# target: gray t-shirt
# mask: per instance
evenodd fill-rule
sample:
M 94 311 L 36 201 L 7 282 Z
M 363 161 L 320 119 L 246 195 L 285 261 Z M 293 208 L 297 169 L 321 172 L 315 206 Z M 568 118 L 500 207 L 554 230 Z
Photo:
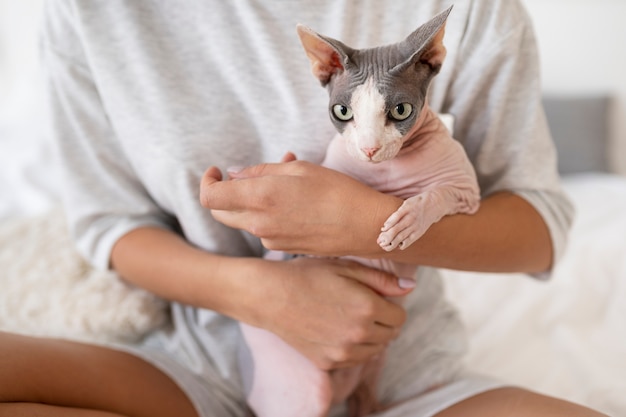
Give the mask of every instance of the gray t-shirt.
M 294 1 L 201 1 L 197 2 L 56 0 L 47 2 L 43 38 L 44 56 L 49 76 L 53 129 L 64 174 L 64 196 L 71 228 L 80 251 L 98 268 L 108 268 L 111 248 L 119 237 L 141 225 L 155 225 L 180 231 L 192 244 L 211 252 L 239 256 L 261 256 L 262 248 L 257 239 L 216 222 L 198 200 L 199 181 L 205 169 L 212 165 L 224 168 L 278 160 L 288 150 L 302 159 L 320 163 L 334 131 L 327 112 L 327 95 L 310 73 L 309 64 L 294 30 L 298 22 L 358 48 L 400 41 L 422 23 L 453 4 L 451 0 L 396 1 L 392 2 L 344 0 Z M 434 111 L 453 114 L 455 138 L 462 143 L 476 170 L 483 195 L 508 189 L 527 199 L 543 217 L 550 230 L 557 259 L 562 254 L 573 210 L 559 187 L 555 153 L 542 108 L 536 44 L 529 19 L 518 0 L 487 0 L 478 2 L 457 2 L 448 20 L 445 39 L 448 54 L 441 73 L 435 78 L 430 91 L 430 104 Z M 464 337 L 453 311 L 446 305 L 436 274 L 428 272 L 428 280 L 406 301 L 410 317 L 398 344 L 398 352 L 416 351 L 403 366 L 409 379 L 436 379 L 424 368 L 455 368 L 444 363 L 446 355 L 455 360 L 464 351 Z M 215 366 L 229 393 L 239 393 L 234 347 L 240 337 L 233 321 L 214 312 L 173 304 L 174 332 L 168 335 L 170 352 L 197 372 L 201 358 Z

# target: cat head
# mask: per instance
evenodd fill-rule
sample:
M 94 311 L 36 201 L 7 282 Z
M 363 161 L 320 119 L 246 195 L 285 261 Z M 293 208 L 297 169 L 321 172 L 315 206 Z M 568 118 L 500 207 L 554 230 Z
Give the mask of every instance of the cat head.
M 302 25 L 297 26 L 298 35 L 310 61 L 313 74 L 329 92 L 329 110 L 332 122 L 346 140 L 349 154 L 364 161 L 379 162 L 393 158 L 400 150 L 420 116 L 431 80 L 439 71 L 446 55 L 443 39 L 446 21 L 452 6 L 417 29 L 401 42 L 390 45 L 365 49 L 354 49 L 337 40 L 321 35 Z

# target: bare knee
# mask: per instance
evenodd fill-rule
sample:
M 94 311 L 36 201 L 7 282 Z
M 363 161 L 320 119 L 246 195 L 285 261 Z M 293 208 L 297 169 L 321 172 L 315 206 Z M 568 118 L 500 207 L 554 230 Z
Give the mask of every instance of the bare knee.
M 524 389 L 510 387 L 489 391 L 475 396 L 456 404 L 436 415 L 436 417 L 453 417 L 457 416 L 468 417 L 493 417 L 505 415 L 513 417 L 533 416 L 554 417 L 566 416 L 571 417 L 608 417 L 606 415 L 583 406 L 566 401 L 532 392 Z

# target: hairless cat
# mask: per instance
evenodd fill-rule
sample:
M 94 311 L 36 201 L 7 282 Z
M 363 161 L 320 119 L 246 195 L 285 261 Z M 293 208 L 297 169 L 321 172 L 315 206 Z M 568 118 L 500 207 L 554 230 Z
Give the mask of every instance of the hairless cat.
M 378 243 L 385 251 L 405 249 L 422 236 L 431 225 L 447 215 L 458 213 L 473 214 L 479 208 L 480 194 L 475 173 L 463 148 L 428 105 L 427 94 L 430 83 L 442 66 L 446 53 L 443 43 L 445 25 L 451 7 L 421 26 L 400 43 L 368 49 L 353 49 L 336 40 L 320 35 L 298 24 L 297 32 L 311 64 L 312 72 L 329 92 L 329 112 L 338 134 L 330 144 L 323 165 L 345 173 L 378 190 L 404 199 L 404 203 L 382 225 Z M 248 404 L 257 417 L 325 417 L 333 405 L 347 400 L 349 415 L 354 417 L 364 416 L 384 408 L 376 398 L 376 382 L 384 360 L 384 355 L 352 368 L 324 371 L 270 332 L 242 324 L 242 330 L 246 343 L 240 356 Z M 418 266 L 394 262 L 387 259 L 358 259 L 362 263 L 391 272 L 400 277 L 412 279 Z

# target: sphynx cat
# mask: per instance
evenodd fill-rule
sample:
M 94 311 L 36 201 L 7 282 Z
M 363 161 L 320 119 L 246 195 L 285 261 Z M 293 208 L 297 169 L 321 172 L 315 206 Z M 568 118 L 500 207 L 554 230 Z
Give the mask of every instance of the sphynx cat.
M 462 147 L 427 104 L 427 92 L 431 81 L 441 68 L 446 52 L 443 42 L 445 24 L 451 7 L 420 27 L 400 43 L 369 49 L 353 49 L 336 40 L 320 35 L 301 25 L 296 28 L 301 42 L 310 61 L 313 73 L 328 91 L 330 97 L 329 112 L 338 134 L 330 144 L 323 165 L 345 173 L 380 191 L 400 197 L 405 201 L 383 224 L 377 242 L 384 250 L 405 249 L 422 236 L 430 226 L 444 216 L 459 213 L 473 214 L 479 207 L 480 195 L 475 172 Z M 325 417 L 332 405 L 347 401 L 350 417 L 360 417 L 382 409 L 376 397 L 376 382 L 384 360 L 384 354 L 360 366 L 327 372 L 319 369 L 309 360 L 272 333 L 243 324 L 242 329 L 246 344 L 240 355 L 248 404 L 257 417 Z M 384 259 L 358 261 L 394 273 L 397 277 L 413 278 L 417 267 Z

